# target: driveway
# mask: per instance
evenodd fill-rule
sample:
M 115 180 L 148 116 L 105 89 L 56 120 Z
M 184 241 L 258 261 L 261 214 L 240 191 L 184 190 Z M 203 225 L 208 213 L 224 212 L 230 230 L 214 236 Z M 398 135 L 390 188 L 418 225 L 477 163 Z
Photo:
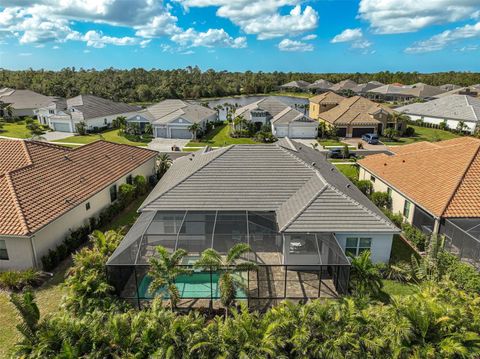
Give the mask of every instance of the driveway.
M 43 137 L 48 141 L 60 140 L 69 137 L 73 136 L 76 134 L 69 132 L 49 131 L 42 135 L 42 137 Z
M 172 146 L 175 145 L 181 149 L 191 140 L 185 139 L 179 139 L 159 138 L 155 138 L 148 144 L 148 148 L 159 152 L 169 152 L 172 150 Z
M 364 141 L 360 138 L 347 138 L 342 140 L 342 142 L 344 142 L 348 144 L 357 148 L 358 144 L 358 143 L 362 143 L 364 149 L 368 150 L 383 151 L 387 150 L 387 146 L 386 146 L 382 143 L 380 143 L 376 145 L 369 144 Z

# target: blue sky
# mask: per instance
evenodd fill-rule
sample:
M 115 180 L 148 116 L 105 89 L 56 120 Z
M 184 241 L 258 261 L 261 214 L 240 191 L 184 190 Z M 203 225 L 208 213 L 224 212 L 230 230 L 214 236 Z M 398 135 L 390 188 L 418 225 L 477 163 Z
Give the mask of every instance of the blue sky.
M 428 72 L 458 70 L 465 71 L 480 71 L 480 0 L 325 0 L 313 1 L 291 0 L 80 0 L 0 0 L 0 67 L 11 69 L 41 68 L 52 69 L 74 66 L 78 68 L 129 68 L 136 67 L 170 69 L 197 65 L 204 70 L 211 68 L 218 70 L 243 71 L 368 72 L 387 70 Z

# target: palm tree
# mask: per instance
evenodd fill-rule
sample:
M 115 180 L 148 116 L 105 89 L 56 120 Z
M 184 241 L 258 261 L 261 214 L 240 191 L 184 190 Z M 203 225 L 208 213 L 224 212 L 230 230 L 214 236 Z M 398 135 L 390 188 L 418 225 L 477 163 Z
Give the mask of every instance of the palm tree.
M 110 256 L 118 246 L 123 238 L 123 236 L 121 232 L 113 230 L 110 230 L 106 232 L 102 232 L 98 230 L 94 230 L 89 236 L 90 241 L 93 243 L 95 249 L 99 251 L 102 254 L 106 256 Z
M 22 357 L 29 354 L 37 342 L 37 332 L 39 328 L 40 313 L 35 301 L 35 296 L 32 290 L 28 290 L 21 294 L 12 293 L 10 296 L 10 300 L 20 315 L 22 322 L 16 326 L 17 330 L 23 335 L 23 340 L 17 344 L 17 354 Z
M 352 286 L 353 292 L 359 296 L 377 296 L 382 292 L 383 284 L 381 274 L 377 267 L 372 263 L 370 251 L 365 251 L 352 259 L 351 263 L 350 284 Z
M 149 286 L 148 291 L 156 296 L 158 290 L 162 288 L 166 289 L 170 299 L 171 309 L 174 310 L 180 298 L 180 294 L 178 289 L 174 283 L 178 275 L 192 273 L 189 269 L 184 268 L 180 266 L 183 259 L 188 253 L 182 249 L 177 250 L 171 254 L 162 246 L 157 246 L 156 248 L 157 256 L 153 256 L 149 259 L 150 269 L 148 272 L 148 276 L 152 278 L 152 280 Z
M 229 308 L 234 302 L 237 289 L 243 287 L 239 277 L 234 275 L 235 272 L 242 271 L 250 271 L 256 269 L 256 264 L 250 261 L 238 262 L 243 255 L 251 250 L 249 245 L 244 243 L 238 243 L 229 250 L 226 256 L 222 256 L 215 250 L 211 248 L 202 252 L 200 259 L 196 262 L 195 267 L 207 270 L 220 271 L 219 287 L 220 289 L 220 298 L 222 303 L 225 307 L 227 313 Z
M 173 161 L 172 161 L 170 157 L 167 153 L 163 153 L 158 156 L 157 157 L 157 179 L 159 179 L 163 177 L 163 176 L 170 167 Z
M 393 123 L 394 121 L 394 128 L 397 129 L 398 129 L 398 123 L 407 123 L 410 119 L 410 117 L 402 113 L 394 111 L 393 113 L 389 115 L 390 118 Z M 405 126 L 402 126 L 402 130 L 403 128 Z
M 197 133 L 201 128 L 201 127 L 198 123 L 194 123 L 188 127 L 189 132 L 193 133 L 192 134 L 192 138 L 195 142 L 197 139 Z

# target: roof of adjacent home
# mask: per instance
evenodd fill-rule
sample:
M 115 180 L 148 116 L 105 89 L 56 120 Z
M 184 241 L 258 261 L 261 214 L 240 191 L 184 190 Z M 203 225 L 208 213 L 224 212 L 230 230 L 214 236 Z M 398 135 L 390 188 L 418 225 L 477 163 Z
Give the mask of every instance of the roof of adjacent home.
M 354 91 L 356 93 L 365 93 L 372 89 L 377 88 L 384 85 L 383 83 L 376 81 L 370 81 L 370 82 L 359 84 L 351 90 Z
M 477 122 L 480 120 L 480 99 L 465 95 L 451 95 L 427 102 L 423 103 L 415 103 L 397 108 L 396 111 L 402 112 L 408 115 L 409 114 L 436 117 L 444 119 L 454 119 L 466 121 Z
M 292 81 L 282 85 L 279 87 L 283 87 L 288 88 L 288 87 L 293 88 L 305 88 L 309 86 L 310 84 L 311 83 L 301 80 L 295 80 L 297 81 Z
M 77 111 L 81 112 L 85 120 L 101 117 L 115 115 L 119 115 L 134 112 L 141 110 L 140 106 L 134 106 L 124 103 L 117 102 L 92 95 L 80 95 L 66 100 L 68 109 L 74 108 Z
M 344 90 L 353 90 L 358 84 L 355 82 L 349 79 L 347 79 L 339 82 L 331 86 L 330 89 L 332 91 L 336 91 L 336 92 Z
M 422 83 L 416 83 L 418 84 L 400 86 L 394 85 L 388 85 L 380 86 L 376 88 L 367 91 L 367 92 L 380 94 L 387 95 L 399 95 L 416 97 L 423 98 L 431 98 L 442 93 L 447 92 L 439 87 L 429 85 Z
M 127 175 L 148 160 L 156 156 L 156 152 L 142 148 L 103 141 L 98 141 L 73 149 L 43 142 L 16 140 L 0 140 L 0 214 L 0 235 L 28 236 L 75 207 L 122 177 Z
M 43 95 L 30 90 L 18 90 L 10 88 L 2 88 L 0 91 L 0 103 L 8 104 L 13 108 L 18 110 L 23 109 L 34 109 L 46 106 L 56 99 L 55 97 Z
M 320 79 L 318 80 L 317 80 L 313 83 L 307 86 L 310 89 L 319 89 L 326 90 L 330 88 L 330 87 L 334 84 L 324 79 Z
M 389 147 L 394 154 L 390 156 L 383 154 L 369 156 L 357 162 L 363 167 L 377 177 L 400 192 L 418 205 L 437 217 L 480 217 L 480 140 L 470 137 L 461 137 L 455 139 L 432 143 L 424 142 L 401 146 Z
M 150 106 L 139 113 L 152 123 L 157 124 L 166 124 L 181 117 L 192 123 L 198 123 L 216 114 L 216 111 L 207 107 L 196 104 L 193 104 L 185 101 L 174 99 L 168 99 Z
M 383 111 L 391 115 L 394 111 L 388 107 L 359 96 L 353 96 L 342 101 L 335 107 L 319 114 L 320 118 L 332 124 L 339 125 L 345 125 L 354 124 L 358 125 L 365 124 L 377 124 L 380 122 L 372 116 L 379 111 Z
M 260 110 L 267 112 L 271 116 L 270 121 L 276 124 L 288 124 L 296 121 L 303 122 L 311 122 L 316 124 L 318 122 L 308 117 L 306 114 L 305 114 L 282 102 L 272 96 L 262 99 L 240 108 L 235 111 L 235 116 L 239 116 L 251 111 Z
M 283 139 L 272 145 L 236 145 L 194 154 L 177 159 L 141 206 L 141 211 L 203 210 L 242 210 L 275 211 L 279 230 L 283 232 L 328 231 L 342 232 L 357 231 L 389 233 L 398 231 L 377 207 L 373 205 L 364 195 L 329 163 L 319 152 L 288 139 Z
M 309 101 L 313 103 L 320 104 L 338 104 L 346 98 L 335 93 L 330 91 L 323 93 L 310 98 Z
M 474 97 L 479 97 L 480 93 L 480 85 L 471 85 L 473 86 L 462 87 L 453 89 L 443 93 L 434 96 L 434 98 L 440 98 L 452 95 L 460 94 L 458 95 L 468 95 Z

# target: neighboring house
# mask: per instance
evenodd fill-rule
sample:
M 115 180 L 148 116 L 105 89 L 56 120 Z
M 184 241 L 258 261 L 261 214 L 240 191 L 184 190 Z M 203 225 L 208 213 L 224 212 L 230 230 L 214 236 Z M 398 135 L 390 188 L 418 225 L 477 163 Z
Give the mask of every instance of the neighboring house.
M 480 140 L 470 137 L 461 137 L 455 139 L 432 143 L 424 142 L 388 148 L 395 154 L 391 155 L 380 154 L 369 156 L 359 161 L 360 169 L 359 180 L 371 180 L 375 191 L 386 192 L 390 194 L 393 212 L 402 214 L 405 220 L 427 233 L 444 234 L 447 238 L 446 247 L 464 259 L 474 263 L 480 268 Z
M 150 106 L 143 110 L 127 118 L 127 122 L 132 123 L 138 123 L 142 129 L 148 123 L 152 125 L 153 129 L 153 136 L 159 138 L 168 138 L 191 139 L 193 135 L 189 128 L 192 124 L 196 123 L 200 125 L 201 129 L 205 131 L 207 123 L 218 121 L 218 112 L 207 107 L 196 104 L 192 104 L 185 101 L 174 99 L 169 99 Z
M 445 84 L 438 87 L 446 92 L 454 90 L 459 89 L 462 87 L 454 84 Z
M 267 97 L 236 110 L 235 117 L 240 116 L 244 116 L 247 121 L 257 124 L 258 129 L 265 124 L 271 124 L 272 132 L 276 137 L 305 138 L 316 138 L 318 135 L 318 122 L 299 111 L 273 97 Z
M 331 86 L 329 90 L 335 92 L 342 92 L 350 90 L 353 91 L 354 88 L 359 85 L 357 83 L 349 79 L 347 79 L 339 82 Z
M 472 85 L 472 86 L 456 88 L 452 90 L 446 92 L 435 96 L 434 98 L 440 98 L 452 95 L 465 95 L 473 97 L 480 97 L 480 84 L 476 84 L 478 85 Z
M 300 91 L 307 90 L 310 83 L 302 80 L 298 80 L 296 81 L 292 81 L 280 86 L 280 89 L 293 90 Z
M 394 111 L 386 106 L 369 100 L 363 97 L 355 96 L 343 100 L 337 105 L 326 111 L 318 113 L 318 121 L 325 123 L 329 126 L 335 126 L 338 136 L 343 137 L 354 137 L 356 138 L 368 133 L 382 134 L 386 128 L 394 128 L 402 134 L 407 124 L 403 121 L 397 123 L 393 117 Z
M 234 145 L 213 150 L 207 150 L 177 159 L 140 207 L 140 217 L 107 262 L 109 278 L 119 294 L 133 298 L 148 299 L 144 282 L 149 258 L 155 253 L 155 246 L 161 245 L 171 252 L 182 247 L 189 253 L 182 263 L 192 265 L 203 251 L 212 248 L 224 255 L 237 243 L 249 244 L 252 252 L 244 257 L 258 263 L 258 269 L 244 274 L 244 283 L 248 298 L 317 297 L 323 295 L 324 281 L 331 280 L 331 289 L 344 294 L 348 283 L 349 263 L 344 254 L 356 255 L 370 249 L 373 262 L 389 262 L 393 235 L 400 232 L 368 198 L 317 151 L 289 139 L 283 139 L 272 145 Z M 198 295 L 208 298 L 219 298 L 217 293 L 181 293 L 182 298 Z M 192 274 L 207 283 L 218 279 L 210 277 L 207 271 Z
M 334 84 L 324 79 L 320 79 L 307 86 L 308 89 L 314 93 L 319 93 L 327 91 L 329 91 L 330 87 Z
M 55 97 L 43 95 L 30 90 L 17 90 L 10 88 L 0 89 L 0 117 L 15 117 L 34 116 L 36 109 L 46 106 L 56 99 Z
M 319 114 L 323 112 L 327 111 L 337 106 L 341 102 L 346 99 L 346 98 L 335 93 L 329 91 L 313 97 L 309 98 L 309 116 L 314 119 L 319 119 Z
M 465 95 L 451 95 L 423 103 L 416 103 L 396 108 L 395 110 L 403 113 L 409 116 L 413 121 L 420 120 L 427 123 L 438 125 L 444 123 L 451 129 L 456 129 L 460 122 L 465 126 L 463 130 L 473 134 L 479 126 L 480 120 L 480 99 Z
M 379 87 L 384 85 L 383 83 L 376 81 L 370 81 L 370 82 L 359 84 L 352 89 L 352 91 L 358 95 L 365 95 L 371 90 Z
M 416 83 L 418 84 L 400 86 L 394 85 L 386 85 L 375 88 L 367 91 L 368 95 L 373 98 L 378 100 L 391 101 L 410 101 L 416 99 L 429 100 L 442 93 L 447 92 L 439 87 L 429 85 L 422 83 Z
M 66 105 L 61 102 L 53 110 L 51 101 L 45 106 L 38 109 L 37 114 L 42 117 L 42 121 L 47 121 L 48 126 L 56 131 L 65 132 L 77 132 L 76 125 L 82 122 L 85 123 L 87 131 L 98 131 L 110 127 L 113 120 L 120 116 L 128 117 L 142 109 L 139 107 L 117 102 L 91 95 L 80 95 L 66 100 Z M 55 113 L 50 114 L 51 110 Z M 44 114 L 48 112 L 48 116 Z
M 68 116 L 67 111 L 66 113 L 67 108 L 67 104 L 66 99 L 60 98 L 52 101 L 45 106 L 35 109 L 34 113 L 37 117 L 40 123 L 40 124 L 49 126 L 49 120 L 53 115 L 62 116 L 60 115 Z
M 143 148 L 99 141 L 73 149 L 43 142 L 12 140 L 0 140 L 0 270 L 21 269 L 41 266 L 41 259 L 49 250 L 60 244 L 70 231 L 89 223 L 89 218 L 98 216 L 100 212 L 116 200 L 119 185 L 129 182 L 136 174 L 148 177 L 155 173 L 155 160 L 157 153 Z

